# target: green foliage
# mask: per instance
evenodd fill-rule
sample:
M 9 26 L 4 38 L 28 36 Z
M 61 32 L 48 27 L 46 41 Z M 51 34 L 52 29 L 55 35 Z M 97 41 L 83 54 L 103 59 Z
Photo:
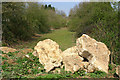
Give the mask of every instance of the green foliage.
M 86 74 L 88 75 L 92 78 L 105 78 L 107 74 L 104 72 L 100 71 L 96 71 L 93 73 Z
M 55 7 L 52 7 L 50 3 L 48 6 L 46 4 L 44 8 L 47 9 L 49 9 L 55 11 Z
M 45 9 L 43 9 L 42 5 L 40 5 L 37 3 L 27 3 L 28 5 L 26 12 L 26 17 L 29 23 L 29 26 L 33 28 L 31 31 L 37 32 L 40 33 L 44 33 L 49 31 L 50 30 L 50 26 L 49 28 L 47 21 L 48 21 L 47 18 L 48 20 L 47 11 L 46 13 Z
M 3 32 L 3 37 L 2 37 L 5 43 L 9 43 L 7 44 L 9 45 L 13 43 L 15 43 L 19 40 L 27 40 L 31 39 L 32 36 L 36 33 L 42 33 L 40 34 L 50 32 L 51 28 L 55 28 L 56 29 L 62 27 L 64 27 L 63 23 L 64 24 L 65 24 L 65 20 L 62 15 L 57 14 L 55 8 L 50 5 L 46 6 L 45 4 L 45 6 L 41 4 L 37 3 L 33 2 L 35 3 L 31 3 L 29 2 L 25 3 L 19 2 L 21 3 L 13 2 L 3 2 L 2 7 L 2 16 Z
M 81 70 L 80 70 L 77 72 L 73 74 L 72 72 L 65 71 L 64 67 L 60 69 L 60 74 L 58 73 L 54 73 L 51 71 L 48 73 L 46 73 L 44 67 L 39 63 L 39 59 L 36 57 L 31 54 L 33 53 L 29 53 L 25 55 L 29 55 L 29 58 L 25 57 L 26 56 L 19 57 L 14 54 L 19 54 L 19 52 L 9 53 L 3 53 L 2 51 L 2 54 L 6 54 L 11 58 L 9 59 L 13 59 L 17 64 L 11 64 L 4 60 L 10 60 L 4 57 L 3 56 L 2 61 L 5 61 L 3 65 L 2 66 L 2 70 L 3 70 L 2 74 L 3 78 L 38 78 L 38 79 L 42 78 L 43 80 L 43 78 L 47 79 L 45 78 L 49 79 L 47 78 L 51 79 L 66 78 L 75 78 L 80 76 L 84 76 L 85 75 L 85 71 Z M 41 74 L 37 76 L 36 76 L 37 74 Z M 29 60 L 31 59 L 34 61 Z M 24 53 L 23 54 L 24 56 Z
M 38 42 L 49 38 L 50 39 L 54 40 L 56 42 L 60 45 L 60 49 L 63 50 L 64 50 L 75 45 L 75 36 L 74 38 L 75 33 L 74 32 L 70 32 L 67 28 L 62 28 L 60 29 L 54 30 L 49 33 L 41 35 L 40 33 L 41 36 L 27 42 L 20 42 L 20 45 L 13 46 L 18 49 L 29 48 L 33 48 L 34 50 L 34 48 Z
M 109 66 L 109 70 L 112 70 L 113 68 L 112 64 L 107 65 Z
M 114 62 L 116 64 L 120 64 L 119 59 L 120 61 L 119 55 L 120 57 L 119 51 L 120 51 L 118 47 L 120 47 L 118 37 L 119 30 L 118 29 L 118 11 L 110 5 L 113 3 L 108 2 L 98 2 L 100 3 L 95 2 L 91 2 L 83 3 L 85 2 L 81 3 L 73 9 L 71 10 L 69 18 L 69 27 L 68 27 L 70 31 L 74 31 L 76 32 L 76 36 L 79 37 L 83 34 L 86 34 L 95 39 L 98 41 L 100 41 L 106 44 L 109 49 L 111 52 L 111 63 Z M 115 3 L 113 4 L 115 8 L 116 5 L 114 5 Z
M 64 17 L 61 13 L 60 15 L 60 11 L 59 13 L 58 11 L 55 12 L 51 10 L 48 10 L 48 22 L 49 26 L 53 29 L 58 29 L 62 27 L 65 27 L 66 21 L 65 15 Z M 57 14 L 55 13 L 57 12 Z
M 3 70 L 2 74 L 3 78 L 32 78 L 30 77 L 39 78 L 50 78 L 48 79 L 57 78 L 68 78 L 72 77 L 71 74 L 71 72 L 64 71 L 63 67 L 61 70 L 61 74 L 55 74 L 51 72 L 47 73 L 45 71 L 43 66 L 39 63 L 39 59 L 36 57 L 31 54 L 33 53 L 30 53 L 26 54 L 29 55 L 29 59 L 26 57 L 19 57 L 15 56 L 15 54 L 16 53 L 12 53 L 12 57 L 11 55 L 7 55 L 12 59 L 14 59 L 17 64 L 10 64 L 6 61 L 4 63 L 2 66 L 2 70 Z M 4 57 L 2 58 L 3 62 L 5 60 L 9 60 Z M 38 74 L 43 74 L 45 75 L 35 76 L 35 75 Z M 33 61 L 29 60 L 31 59 L 35 60 Z M 17 52 L 16 52 L 17 55 L 19 53 Z M 5 53 L 1 52 L 4 54 L 7 54 Z M 30 69 L 30 73 L 29 71 Z M 33 76 L 30 76 L 31 75 Z
M 25 55 L 29 55 L 29 58 L 25 57 L 26 56 L 19 57 L 14 54 L 19 54 L 19 52 L 9 53 L 3 53 L 2 51 L 2 54 L 6 54 L 11 58 L 9 59 L 13 59 L 17 64 L 11 64 L 4 60 L 10 60 L 4 57 L 2 57 L 2 61 L 5 61 L 3 65 L 2 66 L 2 72 L 3 70 L 2 74 L 3 78 L 31 78 L 44 79 L 48 79 L 53 80 L 51 79 L 67 78 L 76 78 L 88 76 L 92 78 L 104 78 L 108 75 L 104 72 L 100 71 L 96 71 L 93 73 L 87 73 L 83 70 L 81 70 L 81 69 L 74 73 L 73 73 L 69 71 L 65 71 L 65 67 L 63 65 L 63 68 L 60 68 L 60 73 L 54 73 L 51 71 L 47 73 L 46 73 L 44 68 L 43 65 L 42 66 L 39 62 L 39 59 L 36 57 L 31 54 L 33 53 L 29 53 Z M 115 74 L 115 70 L 109 70 L 109 73 L 114 74 Z M 31 59 L 34 61 L 29 60 Z M 115 68 L 115 66 L 112 67 Z M 113 65 L 108 65 L 111 66 Z M 24 56 L 24 53 L 23 54 Z
M 63 50 L 67 49 L 68 48 L 73 46 L 74 44 L 75 46 L 75 36 L 74 38 L 75 33 L 74 32 L 70 32 L 67 28 L 63 28 L 56 30 L 51 33 L 47 34 L 46 34 L 43 36 L 41 37 L 45 39 L 47 38 L 51 39 L 58 43 L 60 45 L 60 49 Z
M 85 76 L 86 75 L 84 70 L 83 70 L 80 69 L 71 76 L 74 78 L 81 76 Z
M 72 78 L 71 74 L 72 76 L 72 73 L 64 70 L 64 68 L 62 68 L 60 69 L 61 73 L 59 74 L 60 73 L 55 73 L 49 72 L 48 74 L 41 76 L 36 77 L 39 78 L 51 78 L 49 79 L 56 78 L 54 79 L 58 78 L 56 79 L 63 78 Z
M 116 73 L 116 65 L 114 64 L 109 64 L 109 73 L 113 75 Z
M 29 57 L 35 61 L 32 61 L 26 57 L 16 57 L 14 54 L 16 53 L 10 53 L 8 53 L 13 55 L 10 55 L 6 54 L 12 59 L 14 59 L 17 64 L 10 64 L 6 62 L 2 65 L 3 72 L 2 75 L 4 78 L 18 78 L 23 77 L 28 74 L 37 74 L 43 72 L 41 73 L 45 73 L 44 67 L 39 63 L 39 59 L 32 55 L 32 53 L 28 53 L 29 56 L 31 56 Z M 3 57 L 2 59 L 3 61 L 6 60 L 7 60 L 7 59 Z M 40 68 L 38 71 L 39 66 Z M 29 72 L 30 69 L 31 72 Z
M 25 39 L 29 38 L 32 34 L 31 35 L 30 30 L 27 23 L 27 20 L 24 19 L 23 15 L 25 15 L 24 11 L 25 5 L 24 3 L 3 3 L 2 6 L 2 17 L 3 31 L 3 39 L 4 39 L 9 42 L 10 40 L 13 41 L 14 41 L 14 38 Z M 25 34 L 28 33 L 30 34 Z M 27 27 L 24 27 L 25 26 Z

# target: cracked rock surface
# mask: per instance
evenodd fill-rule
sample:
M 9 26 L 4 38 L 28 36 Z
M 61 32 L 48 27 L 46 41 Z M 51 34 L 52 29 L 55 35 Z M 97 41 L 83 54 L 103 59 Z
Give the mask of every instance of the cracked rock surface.
M 90 64 L 91 64 L 96 68 L 99 70 L 103 71 L 107 73 L 108 73 L 108 68 L 109 58 L 110 52 L 105 44 L 101 42 L 99 42 L 85 34 L 84 34 L 79 38 L 77 39 L 76 43 L 77 49 L 78 47 L 79 55 L 82 55 L 80 56 L 84 57 L 88 59 Z
M 108 68 L 109 58 L 110 52 L 105 44 L 101 42 L 99 42 L 85 34 L 84 33 L 81 37 L 76 40 L 76 46 L 74 46 L 70 48 L 69 48 L 62 52 L 59 48 L 59 46 L 55 41 L 48 39 L 41 41 L 40 40 L 34 48 L 34 50 L 33 55 L 39 57 L 39 62 L 45 66 L 43 67 L 47 70 L 45 71 L 48 72 L 56 68 L 60 68 L 61 66 L 65 66 L 65 71 L 71 71 L 73 73 L 79 70 L 80 69 L 85 70 L 87 72 L 94 72 L 96 70 L 100 70 L 105 72 L 108 73 Z
M 45 71 L 48 72 L 51 70 L 55 67 L 57 67 L 61 66 L 62 59 L 61 54 L 62 51 L 59 49 L 59 45 L 55 42 L 49 39 L 45 39 L 47 40 L 39 41 L 35 47 L 34 48 L 35 51 L 33 53 L 34 56 L 38 56 L 39 58 L 39 62 L 45 66 L 43 67 L 47 70 Z

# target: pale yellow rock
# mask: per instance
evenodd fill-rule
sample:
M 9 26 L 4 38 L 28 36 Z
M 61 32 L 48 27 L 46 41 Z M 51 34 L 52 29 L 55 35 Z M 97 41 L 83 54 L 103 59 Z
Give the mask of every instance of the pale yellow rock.
M 60 68 L 56 68 L 56 69 L 52 71 L 52 72 L 56 74 L 60 74 L 61 72 Z
M 81 37 L 76 40 L 76 45 L 78 49 L 79 53 L 79 56 L 80 54 L 83 58 L 84 57 L 88 59 L 90 64 L 92 64 L 95 68 L 99 68 L 97 69 L 105 72 L 108 73 L 108 65 L 110 52 L 105 44 L 101 42 L 99 42 L 85 34 L 84 33 Z
M 38 57 L 38 55 L 37 51 L 34 51 L 32 54 L 37 57 Z
M 88 64 L 87 71 L 89 73 L 94 72 L 95 71 L 95 67 L 91 64 L 89 66 Z
M 0 47 L 0 50 L 4 52 L 5 53 L 13 52 L 18 51 L 16 49 L 8 47 Z
M 88 70 L 86 69 L 82 69 L 86 72 L 88 72 Z
M 77 47 L 75 46 L 73 47 L 66 49 L 68 50 L 63 51 L 62 55 L 63 59 L 63 63 L 65 67 L 65 71 L 71 71 L 73 74 L 76 70 L 77 72 L 80 68 L 84 68 L 82 67 L 84 66 L 82 62 L 83 60 L 83 58 L 78 55 Z
M 116 68 L 116 73 L 120 78 L 120 66 L 119 64 Z
M 84 66 L 85 69 L 87 69 L 89 64 L 91 63 L 88 62 L 82 62 Z
M 43 67 L 47 70 L 45 71 L 48 72 L 54 68 L 54 67 L 58 67 L 61 66 L 62 59 L 61 55 L 62 51 L 59 49 L 59 45 L 55 42 L 49 39 L 45 39 L 47 40 L 39 41 L 35 47 L 34 48 L 35 51 L 33 53 L 34 56 L 38 56 L 39 58 L 39 62 L 45 66 Z

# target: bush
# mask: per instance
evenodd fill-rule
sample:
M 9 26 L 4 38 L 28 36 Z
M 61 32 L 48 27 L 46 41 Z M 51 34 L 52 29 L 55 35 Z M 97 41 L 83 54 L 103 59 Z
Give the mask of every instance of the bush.
M 43 68 L 42 64 L 39 63 L 39 59 L 32 55 L 32 53 L 28 53 L 28 54 L 30 57 L 30 58 L 34 60 L 34 62 L 27 58 L 22 56 L 23 57 L 17 57 L 14 55 L 19 53 L 20 52 L 16 52 L 14 53 L 8 53 L 6 54 L 10 57 L 10 59 L 12 59 L 18 64 L 10 64 L 6 61 L 4 63 L 2 66 L 2 70 L 3 70 L 2 74 L 3 78 L 20 78 L 25 77 L 25 75 L 31 74 L 35 74 L 33 75 L 40 73 L 45 73 L 44 66 Z M 3 62 L 4 60 L 9 60 L 7 58 L 3 57 L 2 58 Z M 3 55 L 4 53 L 5 55 L 6 53 L 1 52 L 3 53 Z M 40 68 L 38 71 L 39 66 Z M 31 72 L 29 72 L 30 69 Z
M 104 72 L 100 71 L 96 71 L 93 73 L 89 73 L 88 75 L 92 78 L 105 78 L 107 74 Z
M 50 6 L 49 4 L 48 8 L 45 6 L 41 4 L 37 3 L 31 3 L 29 2 L 25 3 L 19 2 L 21 3 L 13 2 L 3 2 L 2 7 L 2 16 L 3 32 L 3 36 L 2 38 L 6 44 L 7 42 L 9 45 L 18 41 L 19 40 L 27 40 L 31 39 L 32 36 L 36 33 L 41 33 L 39 34 L 50 32 L 51 28 L 53 28 L 57 29 L 62 27 L 63 26 L 64 28 L 65 20 L 62 15 L 57 14 L 55 8 Z
M 108 2 L 98 2 L 100 3 L 94 2 L 88 2 L 86 3 L 80 3 L 77 7 L 73 8 L 75 9 L 70 11 L 72 11 L 69 17 L 70 20 L 69 25 L 71 26 L 67 27 L 72 31 L 75 31 L 76 33 L 76 37 L 80 37 L 82 34 L 86 34 L 92 37 L 93 38 L 94 38 L 98 41 L 100 41 L 106 44 L 109 49 L 111 52 L 111 63 L 114 62 L 116 64 L 120 64 L 119 60 L 120 60 L 119 48 L 117 47 L 120 47 L 118 37 L 118 32 L 119 34 L 118 27 L 118 11 L 115 7 L 117 3 L 113 3 L 115 4 Z M 113 8 L 111 5 L 111 4 L 115 6 Z

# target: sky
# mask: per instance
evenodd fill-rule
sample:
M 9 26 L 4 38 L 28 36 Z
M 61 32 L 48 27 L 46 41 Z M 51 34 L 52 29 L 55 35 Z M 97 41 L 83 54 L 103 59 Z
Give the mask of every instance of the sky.
M 58 10 L 62 10 L 67 14 L 65 15 L 69 16 L 70 9 L 74 7 L 74 6 L 79 4 L 79 2 L 45 2 L 42 4 L 47 4 L 47 5 L 51 4 L 51 6 L 56 8 Z

